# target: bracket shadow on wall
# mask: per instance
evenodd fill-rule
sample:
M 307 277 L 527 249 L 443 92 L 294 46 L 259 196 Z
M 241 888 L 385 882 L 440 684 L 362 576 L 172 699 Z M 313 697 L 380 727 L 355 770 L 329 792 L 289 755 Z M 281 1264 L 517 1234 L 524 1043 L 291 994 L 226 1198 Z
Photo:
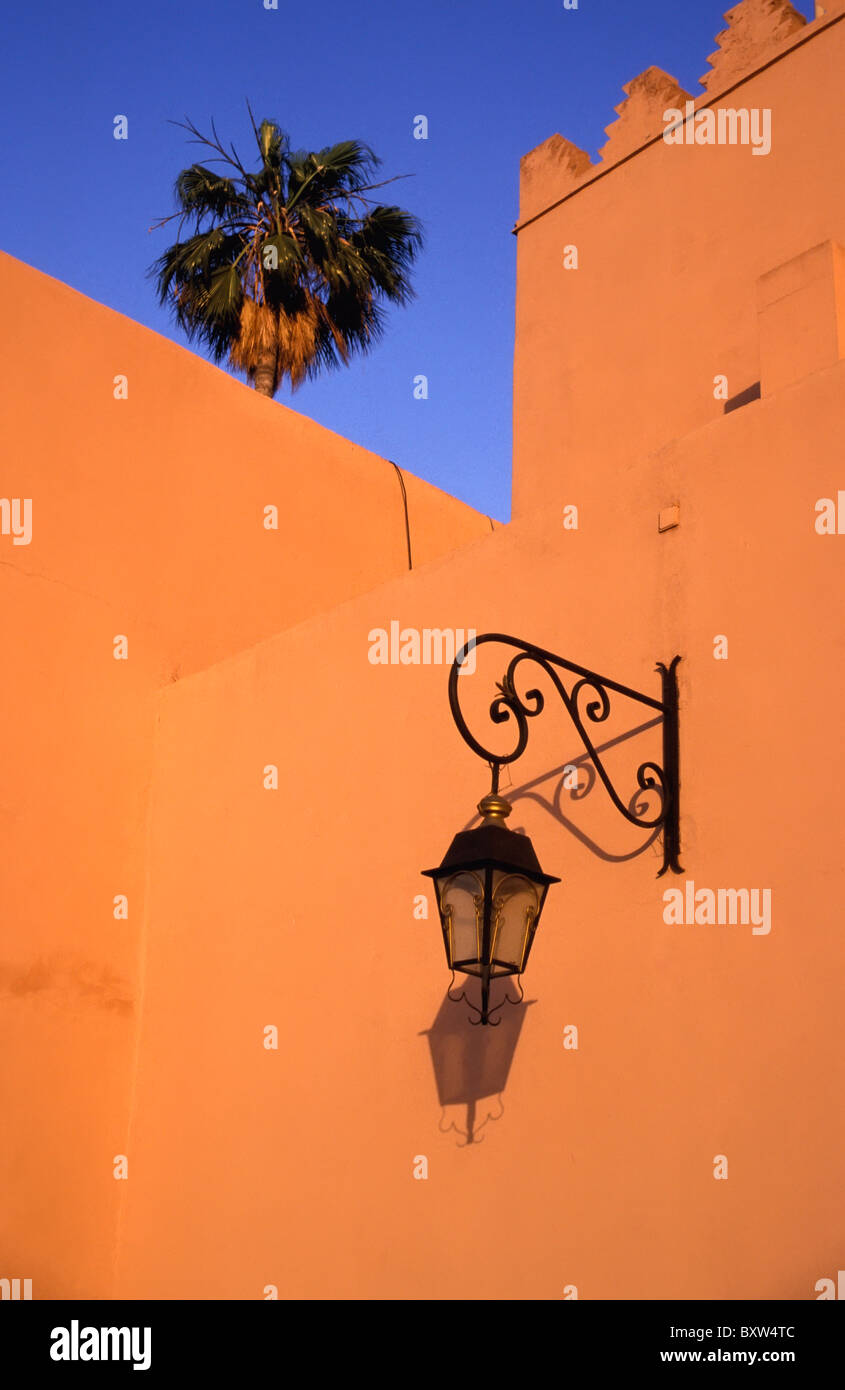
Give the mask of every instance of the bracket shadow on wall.
M 679 862 L 679 742 L 677 668 L 679 655 L 655 668 L 661 673 L 662 696 L 659 700 L 571 662 L 551 652 L 505 634 L 489 633 L 471 639 L 456 656 L 449 677 L 449 701 L 455 724 L 468 746 L 492 768 L 492 789 L 477 806 L 483 820 L 479 828 L 457 833 L 440 866 L 422 872 L 433 880 L 449 970 L 478 978 L 482 989 L 480 1010 L 462 993 L 454 1002 L 464 999 L 483 1025 L 507 1002 L 516 1003 L 506 995 L 492 1011 L 489 1007 L 490 982 L 524 972 L 549 886 L 561 880 L 542 872 L 529 837 L 509 830 L 504 823 L 512 808 L 499 793 L 500 770 L 523 755 L 528 743 L 529 721 L 544 711 L 545 699 L 537 687 L 519 695 L 514 678 L 522 663 L 531 663 L 547 674 L 566 709 L 596 773 L 621 816 L 636 826 L 662 832 L 663 862 L 658 874 L 684 872 Z M 643 761 L 636 770 L 637 789 L 627 804 L 619 796 L 586 725 L 604 723 L 610 714 L 612 693 L 657 710 L 662 720 L 663 761 Z M 515 723 L 516 741 L 511 751 L 503 754 L 486 748 L 470 731 L 458 699 L 458 681 L 462 665 L 477 647 L 493 642 L 514 650 L 488 711 L 495 725 Z M 659 811 L 648 805 L 650 794 L 658 797 Z

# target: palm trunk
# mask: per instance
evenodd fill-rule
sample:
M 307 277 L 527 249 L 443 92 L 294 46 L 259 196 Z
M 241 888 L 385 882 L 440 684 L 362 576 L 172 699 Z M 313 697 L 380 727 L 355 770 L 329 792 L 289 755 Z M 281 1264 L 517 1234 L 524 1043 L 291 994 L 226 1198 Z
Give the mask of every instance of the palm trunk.
M 259 356 L 253 379 L 255 390 L 259 393 L 271 398 L 274 396 L 276 387 L 276 353 L 275 348 L 270 348 L 263 351 Z

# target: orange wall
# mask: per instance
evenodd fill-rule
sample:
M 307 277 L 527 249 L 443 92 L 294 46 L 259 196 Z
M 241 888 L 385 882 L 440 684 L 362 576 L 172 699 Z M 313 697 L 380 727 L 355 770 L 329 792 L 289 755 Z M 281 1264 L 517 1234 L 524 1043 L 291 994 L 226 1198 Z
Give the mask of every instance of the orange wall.
M 660 137 L 619 164 L 603 175 L 597 166 L 555 209 L 522 224 L 518 234 L 514 426 L 513 515 L 576 501 L 584 475 L 613 491 L 621 471 L 640 467 L 646 455 L 723 414 L 724 402 L 714 398 L 714 377 L 726 374 L 730 398 L 760 381 L 756 292 L 758 277 L 823 241 L 845 241 L 845 185 L 830 173 L 840 165 L 842 130 L 840 74 L 845 68 L 845 14 L 800 30 L 797 44 L 784 57 L 711 100 L 714 107 L 772 109 L 772 150 L 767 156 L 753 155 L 749 147 L 668 145 Z M 561 197 L 561 164 L 554 141 L 523 160 L 523 197 L 530 195 L 530 213 Z M 658 89 L 641 121 L 659 137 L 668 98 Z M 564 247 L 578 247 L 578 269 L 563 269 Z
M 0 1274 L 34 1280 L 35 1297 L 104 1296 L 111 1286 L 121 1185 L 113 1178 L 113 1158 L 126 1150 L 143 982 L 140 974 L 148 873 L 147 842 L 157 694 L 160 687 L 407 569 L 405 524 L 399 482 L 391 464 L 253 392 L 183 349 L 6 256 L 0 256 L 0 282 L 9 325 L 0 347 L 5 439 L 2 492 L 7 499 L 32 499 L 32 538 L 27 546 L 0 534 L 0 632 L 6 668 L 0 712 L 0 823 L 4 852 L 0 1035 L 5 1058 L 0 1109 L 13 1119 L 14 1140 L 0 1149 L 0 1184 L 7 1196 L 0 1219 Z M 414 565 L 490 531 L 490 521 L 418 479 L 405 474 Z M 279 531 L 262 529 L 265 504 L 279 505 Z M 113 641 L 120 633 L 129 639 L 129 660 L 115 661 Z M 128 375 L 128 400 L 114 400 L 113 377 Z M 116 894 L 129 898 L 129 919 L 113 918 Z
M 408 569 L 404 513 L 399 482 L 393 465 L 245 386 L 182 348 L 7 256 L 0 255 L 0 286 L 15 333 L 5 335 L 0 349 L 0 377 L 8 404 L 3 496 L 33 498 L 33 543 L 9 549 L 9 559 L 28 572 L 43 573 L 113 603 L 126 625 L 145 621 L 159 633 L 173 676 L 200 668 Z M 405 474 L 414 566 L 491 530 L 490 520 L 423 481 Z M 279 530 L 263 529 L 266 505 L 279 507 Z M 128 399 L 114 399 L 114 377 L 128 377 Z M 63 343 L 61 353 L 43 353 L 48 341 Z
M 3 880 L 3 1105 L 14 1138 L 1 1149 L 3 1277 L 33 1278 L 34 1297 L 260 1297 L 270 1283 L 284 1296 L 560 1298 L 569 1284 L 584 1298 L 814 1298 L 816 1281 L 841 1269 L 843 871 L 838 799 L 845 759 L 835 722 L 845 694 L 842 537 L 815 533 L 816 501 L 845 489 L 841 452 L 845 415 L 842 200 L 831 177 L 844 26 L 834 24 L 734 94 L 775 107 L 775 152 L 701 149 L 695 178 L 682 150 L 652 145 L 519 234 L 516 522 L 501 530 L 423 483 L 407 480 L 417 565 L 409 575 L 397 478 L 387 463 L 268 402 L 177 347 L 4 257 L 0 269 L 16 340 L 4 347 L 0 376 L 13 404 L 4 494 L 34 498 L 32 545 L 0 537 L 4 656 L 0 822 L 11 871 Z M 658 855 L 609 810 L 601 790 L 556 800 L 556 770 L 582 751 L 553 699 L 513 777 L 514 817 L 562 883 L 552 888 L 525 982 L 529 1001 L 502 1101 L 480 1103 L 481 1144 L 458 1146 L 459 1105 L 442 1115 L 427 1042 L 447 985 L 437 922 L 414 918 L 414 897 L 487 786 L 486 769 L 461 742 L 449 716 L 444 666 L 372 666 L 368 634 L 397 620 L 404 626 L 510 631 L 650 694 L 660 693 L 654 663 L 681 653 L 682 864 L 698 886 L 772 889 L 773 928 L 666 925 Z M 719 369 L 741 387 L 761 376 L 762 398 L 726 416 L 708 390 Z M 653 728 L 608 754 L 621 785 L 660 746 Z M 455 1039 L 479 1065 L 496 1035 L 464 1024 Z M 581 268 L 568 279 L 549 275 L 565 241 L 580 241 Z M 460 687 L 476 703 L 502 670 L 485 667 Z M 263 533 L 260 508 L 279 497 L 282 530 Z M 622 708 L 606 732 L 618 737 L 643 715 Z M 681 524 L 660 534 L 657 514 L 677 504 Z M 112 377 L 129 374 L 129 401 L 112 400 Z M 113 661 L 114 634 L 129 635 L 130 661 Z M 561 526 L 561 502 L 579 506 L 578 530 Z M 41 357 L 44 341 L 73 343 L 65 358 Z M 129 895 L 129 922 L 114 921 L 112 897 Z M 117 1153 L 129 1155 L 128 1181 L 111 1176 Z M 279 790 L 262 787 L 266 764 L 279 766 Z M 728 1156 L 729 1180 L 713 1181 L 717 1154 Z M 581 1031 L 578 1051 L 562 1047 L 567 1024 Z M 279 1027 L 278 1051 L 262 1047 L 268 1024 Z M 413 1179 L 415 1156 L 428 1157 L 428 1180 Z M 728 660 L 713 659 L 716 636 L 728 637 Z
M 123 630 L 125 614 L 72 586 L 4 563 L 0 568 L 0 644 L 5 658 L 0 704 L 0 832 L 5 866 L 0 891 L 2 942 L 0 953 L 0 1045 L 5 1062 L 0 1077 L 0 1107 L 5 1119 L 0 1158 L 0 1258 L 4 1277 L 32 1278 L 35 1298 L 102 1296 L 111 1286 L 119 1187 L 112 1177 L 114 1155 L 125 1152 L 138 1014 L 137 976 L 145 906 L 148 797 L 153 765 L 154 687 L 167 677 L 161 653 L 140 624 L 132 630 L 129 661 L 113 659 L 113 637 Z M 128 920 L 114 918 L 114 897 L 128 897 Z M 96 536 L 96 508 L 92 505 L 90 523 Z
M 284 1297 L 560 1298 L 569 1283 L 585 1298 L 815 1298 L 814 1282 L 842 1265 L 840 1210 L 843 1149 L 841 1011 L 843 865 L 836 800 L 845 765 L 834 723 L 845 693 L 840 540 L 814 534 L 814 504 L 840 477 L 845 363 L 701 429 L 620 482 L 609 500 L 598 484 L 586 494 L 580 531 L 564 532 L 555 519 L 530 518 L 164 692 L 153 827 L 144 1020 L 117 1291 L 124 1296 L 260 1298 L 269 1283 Z M 405 625 L 509 630 L 656 695 L 655 661 L 681 652 L 682 864 L 699 887 L 771 887 L 773 928 L 666 926 L 655 849 L 623 862 L 601 859 L 530 797 L 517 794 L 514 819 L 531 833 L 543 865 L 557 874 L 525 981 L 530 1005 L 503 1097 L 504 1113 L 472 1148 L 438 1129 L 441 1113 L 426 1041 L 448 981 L 436 922 L 413 919 L 412 899 L 487 785 L 487 774 L 451 726 L 443 667 L 369 665 L 366 634 L 397 616 Z M 549 702 L 514 785 L 554 769 L 580 751 L 563 713 Z M 598 789 L 565 814 L 615 856 L 635 847 Z M 681 526 L 658 535 L 657 511 L 680 496 Z M 261 770 L 278 762 L 280 790 L 263 790 Z M 614 761 L 624 787 L 634 786 L 624 747 Z M 563 1027 L 579 1026 L 580 1050 L 563 1050 Z M 263 1050 L 265 1025 L 279 1026 L 279 1052 Z M 413 1180 L 414 1156 L 429 1157 L 429 1180 Z M 729 636 L 729 659 L 714 660 L 714 635 Z M 713 1180 L 715 1155 L 728 1156 L 729 1180 Z

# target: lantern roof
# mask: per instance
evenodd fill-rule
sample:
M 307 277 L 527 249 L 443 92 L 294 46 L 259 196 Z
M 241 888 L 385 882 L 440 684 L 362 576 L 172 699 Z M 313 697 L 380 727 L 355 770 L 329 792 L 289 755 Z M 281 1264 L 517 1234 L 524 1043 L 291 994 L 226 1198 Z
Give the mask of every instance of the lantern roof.
M 507 829 L 503 819 L 510 811 L 510 806 L 501 798 L 488 797 L 480 803 L 479 809 L 485 817 L 481 825 L 475 829 L 459 832 L 454 838 L 440 866 L 423 872 L 430 877 L 441 876 L 445 873 L 483 868 L 490 865 L 526 876 L 536 883 L 548 884 L 560 882 L 559 878 L 543 873 L 529 836 Z

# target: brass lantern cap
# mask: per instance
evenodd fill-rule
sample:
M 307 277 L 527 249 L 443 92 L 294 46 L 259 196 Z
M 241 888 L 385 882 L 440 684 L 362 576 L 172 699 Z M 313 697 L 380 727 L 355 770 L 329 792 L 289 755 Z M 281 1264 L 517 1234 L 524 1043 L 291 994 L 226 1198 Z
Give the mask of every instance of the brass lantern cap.
M 497 823 L 503 823 L 512 811 L 512 806 L 508 801 L 497 793 L 490 793 L 478 803 L 477 810 L 485 819 Z

